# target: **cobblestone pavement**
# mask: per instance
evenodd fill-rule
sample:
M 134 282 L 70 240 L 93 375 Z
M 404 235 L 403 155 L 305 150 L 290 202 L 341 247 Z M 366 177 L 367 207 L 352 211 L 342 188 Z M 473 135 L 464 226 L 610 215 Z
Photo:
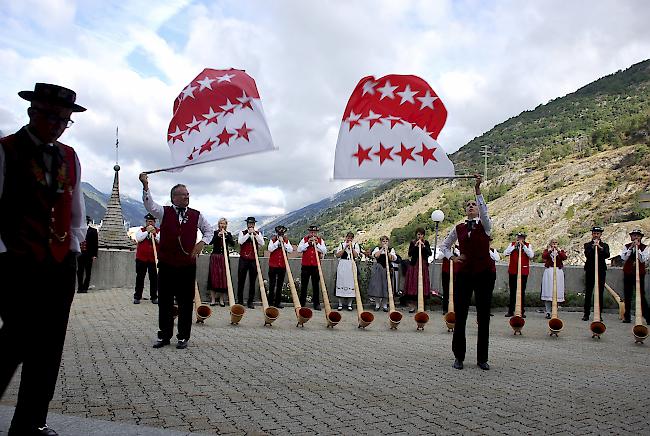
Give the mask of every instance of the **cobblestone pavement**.
M 398 330 L 389 331 L 386 314 L 378 311 L 375 321 L 365 329 L 357 329 L 356 312 L 343 312 L 343 321 L 333 329 L 325 329 L 324 312 L 319 312 L 302 328 L 297 328 L 293 308 L 284 308 L 272 327 L 263 327 L 261 310 L 248 310 L 238 327 L 229 324 L 228 308 L 218 307 L 204 325 L 193 324 L 190 346 L 184 351 L 169 346 L 155 351 L 151 345 L 157 329 L 157 307 L 148 301 L 133 306 L 130 288 L 76 295 L 57 390 L 50 409 L 52 413 L 163 429 L 212 434 L 498 434 L 647 434 L 650 421 L 647 410 L 650 345 L 634 345 L 630 324 L 621 324 L 615 314 L 604 314 L 607 331 L 600 340 L 592 339 L 587 325 L 577 312 L 560 312 L 566 326 L 558 338 L 549 338 L 544 315 L 530 311 L 522 335 L 514 337 L 502 310 L 496 310 L 491 324 L 490 371 L 482 371 L 474 365 L 476 329 L 472 314 L 468 326 L 468 352 L 464 371 L 452 369 L 451 338 L 438 311 L 433 313 L 424 331 L 416 332 L 412 315 L 406 314 Z M 1 403 L 6 406 L 14 405 L 19 379 L 16 375 Z

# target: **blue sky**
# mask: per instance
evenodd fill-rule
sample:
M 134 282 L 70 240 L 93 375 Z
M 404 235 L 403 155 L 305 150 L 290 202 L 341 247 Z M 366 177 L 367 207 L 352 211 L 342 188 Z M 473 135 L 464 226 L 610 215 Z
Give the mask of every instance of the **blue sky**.
M 342 112 L 357 81 L 365 75 L 416 74 L 426 79 L 444 101 L 450 115 L 438 141 L 450 153 L 509 117 L 572 91 L 596 79 L 650 57 L 650 3 L 642 0 L 597 1 L 390 1 L 340 0 L 326 1 L 176 1 L 25 0 L 0 3 L 0 131 L 8 134 L 26 123 L 26 103 L 15 94 L 41 80 L 73 88 L 89 111 L 75 116 L 75 125 L 61 139 L 77 148 L 82 164 L 82 178 L 105 192 L 111 188 L 116 124 L 120 127 L 122 191 L 137 198 L 139 194 L 138 172 L 170 165 L 165 135 L 175 96 L 204 68 L 241 68 L 256 79 L 277 151 L 244 159 L 234 159 L 176 173 L 151 176 L 154 197 L 165 203 L 169 186 L 186 182 L 192 194 L 192 204 L 215 221 L 221 216 L 275 215 L 287 212 L 337 192 L 351 182 L 331 181 L 335 146 Z

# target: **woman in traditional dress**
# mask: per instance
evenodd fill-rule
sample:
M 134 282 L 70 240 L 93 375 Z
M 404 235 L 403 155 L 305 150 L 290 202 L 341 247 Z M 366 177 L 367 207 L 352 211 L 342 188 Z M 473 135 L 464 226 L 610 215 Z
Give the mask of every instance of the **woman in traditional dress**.
M 371 274 L 368 291 L 368 296 L 375 298 L 375 311 L 378 311 L 381 307 L 385 313 L 388 311 L 388 290 L 386 268 L 386 255 L 388 255 L 391 277 L 392 275 L 392 267 L 390 262 L 397 260 L 397 256 L 394 249 L 389 246 L 389 239 L 387 235 L 380 238 L 380 246 L 374 248 L 371 254 L 375 261 Z
M 218 299 L 218 304 L 224 308 L 225 302 L 224 295 L 227 291 L 227 282 L 224 256 L 229 252 L 223 245 L 223 240 L 222 236 L 225 232 L 226 245 L 230 247 L 234 247 L 234 240 L 232 234 L 226 230 L 228 222 L 225 218 L 221 218 L 218 222 L 217 227 L 212 240 L 210 244 L 214 247 L 210 257 L 208 281 L 208 288 L 211 292 L 211 306 L 216 306 Z
M 354 279 L 353 275 L 351 262 L 353 262 L 360 253 L 360 248 L 358 244 L 353 241 L 354 237 L 354 233 L 350 232 L 346 235 L 345 241 L 339 244 L 335 254 L 339 259 L 337 268 L 336 285 L 336 295 L 338 298 L 338 310 L 342 310 L 347 301 L 347 310 L 352 312 L 352 301 L 355 297 Z
M 557 302 L 564 302 L 564 282 L 563 261 L 567 259 L 566 251 L 558 249 L 558 240 L 552 239 L 547 249 L 545 249 L 542 255 L 542 259 L 545 264 L 545 269 L 543 274 L 541 292 L 541 299 L 545 304 L 546 318 L 550 320 L 551 316 L 553 293 L 553 259 L 555 259 L 556 265 L 556 275 L 557 297 Z
M 418 290 L 418 267 L 420 246 L 422 253 L 422 267 L 423 289 L 423 294 L 425 298 L 430 295 L 429 267 L 428 259 L 432 254 L 429 242 L 425 238 L 425 230 L 422 228 L 416 228 L 416 238 L 410 242 L 408 253 L 410 260 L 410 264 L 407 271 L 404 291 L 409 307 L 409 313 L 414 313 L 416 309 Z

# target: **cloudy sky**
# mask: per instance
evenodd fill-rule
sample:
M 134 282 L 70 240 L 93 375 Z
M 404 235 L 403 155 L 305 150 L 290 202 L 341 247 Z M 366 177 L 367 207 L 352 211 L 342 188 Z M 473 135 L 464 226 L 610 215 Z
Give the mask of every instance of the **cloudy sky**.
M 115 127 L 120 126 L 121 191 L 136 198 L 140 196 L 139 172 L 171 165 L 166 136 L 175 97 L 203 68 L 244 68 L 256 81 L 277 151 L 198 166 L 179 173 L 159 173 L 150 177 L 154 198 L 165 203 L 172 184 L 187 183 L 192 195 L 192 204 L 214 221 L 220 216 L 275 215 L 285 213 L 335 193 L 353 182 L 332 181 L 335 145 L 343 109 L 358 80 L 367 75 L 414 74 L 427 80 L 444 102 L 450 115 L 437 141 L 450 153 L 505 119 L 570 92 L 598 78 L 650 57 L 650 3 L 644 0 L 580 1 L 460 1 L 263 0 L 201 1 L 24 0 L 0 2 L 0 130 L 7 135 L 27 123 L 27 103 L 16 95 L 19 90 L 32 89 L 35 82 L 53 82 L 77 90 L 79 102 L 90 110 L 74 116 L 75 124 L 61 139 L 76 148 L 82 163 L 82 178 L 104 192 L 110 191 L 115 157 Z

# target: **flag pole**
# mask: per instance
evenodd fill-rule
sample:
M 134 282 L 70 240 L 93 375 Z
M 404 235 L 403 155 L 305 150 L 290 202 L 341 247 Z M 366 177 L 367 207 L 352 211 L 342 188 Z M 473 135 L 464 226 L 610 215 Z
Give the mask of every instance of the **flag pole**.
M 152 174 L 165 171 L 170 171 L 184 168 L 186 167 L 198 165 L 237 157 L 242 156 L 249 154 L 264 153 L 262 152 L 274 151 L 279 148 L 275 147 L 273 149 L 258 151 L 253 151 L 246 153 L 238 154 L 234 156 L 222 157 L 214 159 L 202 161 L 192 162 L 170 167 L 151 170 L 147 171 L 143 171 L 144 174 Z

